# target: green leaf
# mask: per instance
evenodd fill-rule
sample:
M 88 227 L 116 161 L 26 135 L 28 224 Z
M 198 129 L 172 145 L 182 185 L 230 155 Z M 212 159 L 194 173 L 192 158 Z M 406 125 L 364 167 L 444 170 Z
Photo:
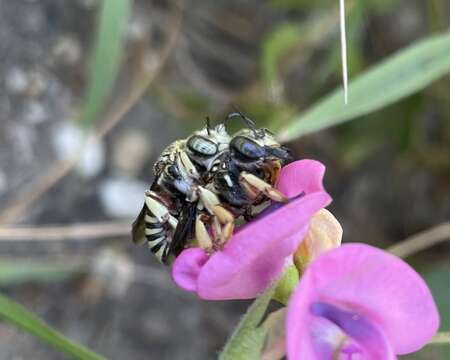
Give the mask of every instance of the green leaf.
M 118 71 L 124 40 L 124 34 L 129 17 L 131 5 L 131 0 L 116 0 L 112 1 L 104 0 L 101 3 L 98 16 L 98 23 L 95 44 L 91 57 L 88 78 L 88 85 L 82 106 L 81 115 L 82 125 L 87 128 L 93 125 L 99 112 L 103 107 L 110 94 L 115 79 Z
M 58 349 L 73 359 L 92 360 L 100 360 L 104 358 L 81 345 L 74 342 L 47 325 L 41 320 L 35 316 L 22 306 L 2 295 L 0 295 L 0 319 L 3 319 L 32 334 L 52 346 Z
M 318 131 L 375 111 L 395 102 L 424 88 L 450 71 L 450 32 L 445 34 L 433 36 L 416 43 L 392 56 L 380 64 L 354 79 L 349 86 L 349 99 L 348 104 L 344 105 L 343 89 L 336 90 L 331 94 L 318 102 L 303 114 L 293 119 L 291 123 L 281 129 L 279 137 L 280 141 L 289 141 L 306 134 Z
M 265 340 L 267 329 L 259 326 L 274 293 L 276 285 L 272 286 L 256 299 L 242 319 L 231 337 L 228 341 L 219 357 L 219 360 L 258 360 Z

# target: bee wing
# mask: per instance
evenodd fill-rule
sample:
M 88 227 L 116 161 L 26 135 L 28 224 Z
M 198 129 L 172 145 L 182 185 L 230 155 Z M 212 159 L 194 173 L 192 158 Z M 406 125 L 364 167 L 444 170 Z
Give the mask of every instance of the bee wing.
M 143 244 L 145 241 L 145 223 L 146 205 L 144 204 L 139 214 L 135 220 L 132 224 L 132 239 L 133 243 L 138 244 Z
M 196 215 L 197 207 L 197 202 L 193 203 L 189 203 L 183 207 L 178 220 L 178 224 L 175 230 L 170 246 L 169 253 L 173 254 L 176 256 L 178 256 L 184 248 L 186 244 L 187 240 L 193 237 L 194 232 Z

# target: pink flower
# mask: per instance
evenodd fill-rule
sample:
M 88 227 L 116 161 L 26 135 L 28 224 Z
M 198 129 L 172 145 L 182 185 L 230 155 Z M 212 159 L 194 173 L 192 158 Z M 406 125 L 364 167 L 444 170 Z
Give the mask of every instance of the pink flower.
M 177 258 L 173 266 L 172 275 L 175 282 L 182 288 L 188 291 L 196 292 L 201 298 L 213 300 L 238 299 L 246 299 L 253 298 L 266 289 L 268 285 L 280 275 L 285 265 L 286 258 L 294 253 L 307 231 L 309 222 L 314 213 L 331 203 L 331 198 L 324 189 L 322 183 L 325 168 L 321 163 L 311 160 L 300 160 L 282 168 L 276 188 L 293 200 L 280 208 L 244 226 L 235 233 L 222 250 L 209 256 L 200 248 L 191 248 L 183 251 Z
M 418 350 L 428 342 L 437 331 L 439 323 L 439 316 L 430 291 L 420 276 L 408 265 L 398 258 L 383 251 L 364 244 L 344 244 L 339 248 L 326 252 L 308 266 L 289 303 L 286 325 L 287 337 L 287 355 L 290 360 L 305 359 L 379 360 L 396 359 L 396 354 L 405 354 Z

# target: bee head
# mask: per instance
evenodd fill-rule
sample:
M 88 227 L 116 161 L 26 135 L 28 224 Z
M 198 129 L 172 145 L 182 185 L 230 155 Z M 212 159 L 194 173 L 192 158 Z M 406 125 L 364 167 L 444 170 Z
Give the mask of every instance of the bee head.
M 206 119 L 206 126 L 202 129 L 193 133 L 191 136 L 186 139 L 186 150 L 188 153 L 190 158 L 196 163 L 208 169 L 215 158 L 224 151 L 228 149 L 230 137 L 223 124 L 219 124 L 213 127 L 211 125 L 208 116 Z
M 246 171 L 258 177 L 268 183 L 274 185 L 278 176 L 281 167 L 288 162 L 291 158 L 289 150 L 278 143 L 271 132 L 263 128 L 261 129 L 244 129 L 235 134 L 230 142 L 230 153 L 232 160 L 239 169 Z
M 233 157 L 238 161 L 244 163 L 264 163 L 276 161 L 283 164 L 291 158 L 289 151 L 278 142 L 276 140 L 273 134 L 269 130 L 264 128 L 258 129 L 244 129 L 235 134 L 230 141 L 230 151 Z
M 275 139 L 274 134 L 265 128 L 257 129 L 254 121 L 235 108 L 235 112 L 231 113 L 226 117 L 226 121 L 237 117 L 243 120 L 247 128 L 240 131 L 233 136 L 230 142 L 230 150 L 235 158 L 243 162 L 253 162 L 280 161 L 283 163 L 290 159 L 290 155 L 288 150 L 280 145 Z

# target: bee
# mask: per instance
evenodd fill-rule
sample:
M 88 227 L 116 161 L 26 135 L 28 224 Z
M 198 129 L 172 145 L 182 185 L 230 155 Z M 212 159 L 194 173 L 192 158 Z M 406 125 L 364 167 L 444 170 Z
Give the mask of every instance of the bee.
M 147 240 L 151 250 L 163 263 L 167 263 L 171 254 L 177 255 L 182 249 L 187 239 L 193 237 L 194 222 L 198 211 L 206 211 L 218 222 L 223 225 L 229 224 L 233 218 L 227 210 L 222 208 L 218 196 L 204 187 L 202 179 L 203 174 L 209 171 L 215 159 L 228 149 L 230 138 L 223 123 L 212 128 L 207 118 L 207 126 L 191 135 L 186 139 L 175 141 L 164 150 L 153 167 L 155 179 L 149 190 L 145 191 L 145 202 L 140 213 L 132 226 L 132 238 L 135 243 L 141 243 Z
M 213 167 L 209 175 L 210 190 L 219 195 L 220 200 L 232 210 L 235 216 L 244 215 L 247 221 L 252 218 L 252 211 L 256 206 L 269 199 L 279 202 L 283 202 L 287 200 L 283 195 L 273 188 L 278 177 L 279 172 L 282 166 L 292 159 L 288 149 L 277 142 L 273 134 L 267 128 L 257 129 L 253 121 L 238 111 L 228 115 L 227 119 L 240 116 L 245 122 L 247 127 L 233 135 L 230 141 L 228 151 L 224 152 L 216 161 L 216 168 Z
M 155 179 L 149 190 L 145 191 L 145 202 L 140 213 L 132 226 L 132 238 L 135 243 L 141 243 L 147 240 L 150 248 L 160 261 L 167 263 L 171 256 L 176 256 L 183 250 L 190 240 L 197 241 L 201 247 L 218 249 L 232 236 L 235 219 L 243 215 L 248 219 L 254 206 L 269 198 L 278 201 L 285 201 L 284 196 L 273 188 L 281 165 L 288 159 L 288 151 L 278 143 L 267 129 L 256 129 L 253 121 L 238 112 L 227 115 L 226 121 L 211 128 L 208 117 L 206 126 L 185 139 L 175 141 L 163 151 L 153 168 Z M 248 126 L 231 137 L 226 131 L 225 122 L 238 116 Z

